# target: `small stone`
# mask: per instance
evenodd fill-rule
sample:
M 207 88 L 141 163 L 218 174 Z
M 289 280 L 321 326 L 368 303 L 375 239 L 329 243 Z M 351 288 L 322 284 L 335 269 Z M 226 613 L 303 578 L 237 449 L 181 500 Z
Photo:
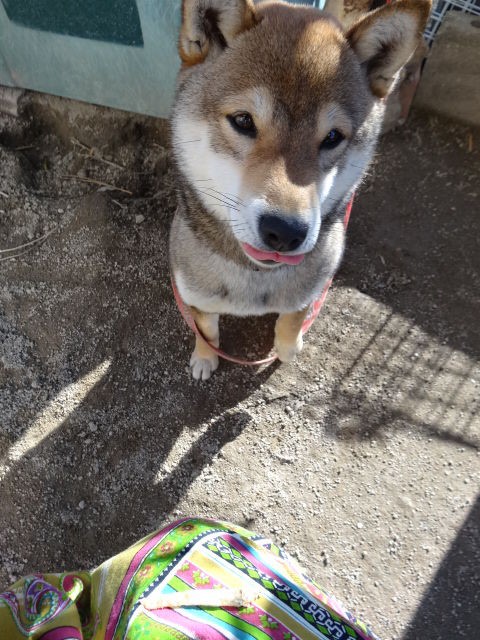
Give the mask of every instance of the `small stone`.
M 78 507 L 79 510 L 83 510 L 85 508 L 86 504 L 84 500 L 83 500 L 79 502 Z
M 145 219 L 145 218 L 142 214 L 139 214 L 135 215 L 135 223 L 137 224 L 141 224 Z
M 95 433 L 97 431 L 97 427 L 93 422 L 89 422 L 89 424 L 88 424 L 90 432 Z
M 357 525 L 357 529 L 363 529 L 364 526 L 362 522 L 358 522 Z

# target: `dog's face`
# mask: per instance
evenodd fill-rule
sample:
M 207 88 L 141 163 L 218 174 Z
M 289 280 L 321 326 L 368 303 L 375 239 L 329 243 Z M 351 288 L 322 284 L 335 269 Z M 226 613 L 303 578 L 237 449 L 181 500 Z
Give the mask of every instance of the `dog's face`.
M 401 11 L 382 10 L 373 14 L 345 35 L 334 20 L 317 10 L 274 2 L 255 6 L 246 0 L 184 0 L 180 50 L 184 63 L 172 121 L 174 147 L 180 168 L 209 211 L 227 224 L 250 259 L 265 266 L 275 266 L 281 263 L 297 264 L 316 244 L 324 215 L 356 184 L 369 160 L 378 130 L 381 99 L 386 95 L 398 70 L 412 53 L 428 12 L 428 2 L 405 0 Z

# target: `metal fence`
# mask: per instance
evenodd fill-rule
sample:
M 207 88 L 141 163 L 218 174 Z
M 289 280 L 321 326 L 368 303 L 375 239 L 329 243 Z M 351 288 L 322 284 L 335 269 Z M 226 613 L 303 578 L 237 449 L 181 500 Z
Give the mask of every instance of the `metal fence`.
M 431 45 L 439 28 L 443 21 L 448 11 L 452 10 L 456 10 L 476 16 L 480 16 L 480 0 L 435 0 L 429 22 L 424 35 L 427 42 Z M 326 0 L 290 0 L 298 4 L 308 4 L 321 9 L 325 8 Z M 383 0 L 386 3 L 390 0 Z
M 477 16 L 480 16 L 480 0 L 436 0 L 424 35 L 428 43 L 432 43 L 438 30 L 446 15 L 451 10 L 455 10 Z
M 469 13 L 475 16 L 480 16 L 480 0 L 437 0 L 434 4 L 429 23 L 425 32 L 425 38 L 430 45 L 433 41 L 439 28 L 448 12 L 452 10 L 460 11 L 463 13 Z

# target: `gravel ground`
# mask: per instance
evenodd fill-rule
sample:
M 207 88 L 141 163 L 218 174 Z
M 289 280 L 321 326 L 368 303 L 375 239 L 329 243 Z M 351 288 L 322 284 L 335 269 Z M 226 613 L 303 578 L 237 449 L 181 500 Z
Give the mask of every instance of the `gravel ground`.
M 383 137 L 375 164 L 355 202 L 346 257 L 322 313 L 308 335 L 304 352 L 296 363 L 254 370 L 223 364 L 210 382 L 193 383 L 186 368 L 193 340 L 174 305 L 167 267 L 167 237 L 175 201 L 164 138 L 149 121 L 118 124 L 108 142 L 91 149 L 94 127 L 73 141 L 68 121 L 55 124 L 37 115 L 16 120 L 0 115 L 0 249 L 26 244 L 51 231 L 45 241 L 0 255 L 0 588 L 27 572 L 92 567 L 167 520 L 183 514 L 202 514 L 231 520 L 276 538 L 327 588 L 368 621 L 382 638 L 411 640 L 473 638 L 480 626 L 480 427 L 478 413 L 480 374 L 480 258 L 478 208 L 480 135 L 459 126 L 414 113 L 408 125 Z M 271 346 L 273 318 L 225 321 L 224 348 L 242 354 L 265 353 Z M 132 192 L 113 190 L 91 179 Z

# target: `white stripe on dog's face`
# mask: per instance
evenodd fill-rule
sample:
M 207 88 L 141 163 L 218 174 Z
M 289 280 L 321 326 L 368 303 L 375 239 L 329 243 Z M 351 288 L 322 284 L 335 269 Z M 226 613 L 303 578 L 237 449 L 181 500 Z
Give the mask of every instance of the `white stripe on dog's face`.
M 249 208 L 241 196 L 241 163 L 228 155 L 216 152 L 212 148 L 208 122 L 189 118 L 183 118 L 179 121 L 175 118 L 173 128 L 173 143 L 176 148 L 176 152 L 182 163 L 182 169 L 189 178 L 189 182 L 195 189 L 204 206 L 218 219 L 229 224 L 234 234 L 239 241 L 254 244 L 256 239 L 255 230 L 255 216 L 248 216 Z
M 173 144 L 183 172 L 188 178 L 190 183 L 197 191 L 204 205 L 214 214 L 224 220 L 220 199 L 225 200 L 219 195 L 227 193 L 232 199 L 238 199 L 240 188 L 240 170 L 235 161 L 228 155 L 215 153 L 212 148 L 208 121 L 181 116 L 173 120 Z
M 242 180 L 241 162 L 226 154 L 215 152 L 212 148 L 212 144 L 208 123 L 203 120 L 181 117 L 173 120 L 173 143 L 176 149 L 177 156 L 181 161 L 182 171 L 189 177 L 189 181 L 194 188 L 205 207 L 218 219 L 229 224 L 234 234 L 240 242 L 246 242 L 253 244 L 255 240 L 255 216 L 248 216 L 249 207 L 242 196 L 241 184 Z

